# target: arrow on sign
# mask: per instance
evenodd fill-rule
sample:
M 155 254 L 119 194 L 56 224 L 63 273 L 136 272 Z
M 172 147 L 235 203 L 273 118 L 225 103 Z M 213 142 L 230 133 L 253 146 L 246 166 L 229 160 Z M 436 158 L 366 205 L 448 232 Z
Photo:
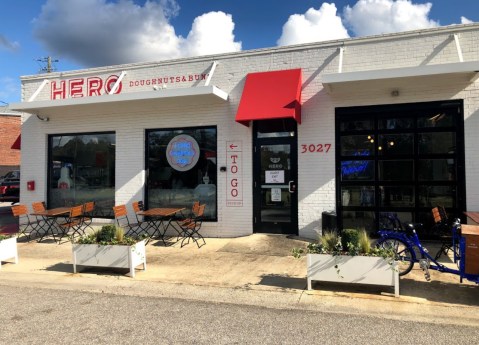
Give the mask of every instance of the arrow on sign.
M 237 145 L 231 144 L 230 143 L 230 147 L 229 145 L 230 149 L 234 149 L 238 147 Z

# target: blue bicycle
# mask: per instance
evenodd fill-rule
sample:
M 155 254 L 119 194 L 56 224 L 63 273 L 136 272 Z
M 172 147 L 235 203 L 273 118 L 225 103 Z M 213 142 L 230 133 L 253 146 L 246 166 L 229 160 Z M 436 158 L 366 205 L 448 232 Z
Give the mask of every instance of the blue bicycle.
M 447 248 L 452 250 L 453 254 L 453 260 L 457 265 L 459 269 L 452 269 L 439 262 L 438 259 L 444 249 L 444 245 L 440 250 L 433 258 L 429 252 L 421 243 L 415 229 L 416 225 L 409 223 L 402 224 L 398 219 L 396 215 L 389 215 L 391 222 L 395 224 L 394 228 L 378 230 L 379 238 L 377 242 L 377 246 L 387 249 L 392 249 L 396 254 L 396 259 L 398 262 L 399 276 L 407 275 L 412 269 L 415 263 L 419 263 L 420 267 L 424 272 L 426 278 L 429 282 L 430 278 L 429 269 L 459 275 L 461 280 L 464 278 L 479 284 L 479 275 L 465 273 L 465 252 L 466 248 L 464 239 L 461 235 L 461 226 L 460 219 L 456 219 L 449 225 L 451 233 L 450 242 Z

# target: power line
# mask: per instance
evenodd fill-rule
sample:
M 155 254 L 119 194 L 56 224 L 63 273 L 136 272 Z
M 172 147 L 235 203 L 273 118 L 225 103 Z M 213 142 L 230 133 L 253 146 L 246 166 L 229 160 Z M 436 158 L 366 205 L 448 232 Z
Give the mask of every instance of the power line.
M 39 72 L 48 73 L 50 73 L 56 70 L 52 63 L 59 62 L 59 60 L 57 59 L 52 59 L 52 57 L 48 56 L 35 60 L 46 65 L 42 67 L 41 68 Z

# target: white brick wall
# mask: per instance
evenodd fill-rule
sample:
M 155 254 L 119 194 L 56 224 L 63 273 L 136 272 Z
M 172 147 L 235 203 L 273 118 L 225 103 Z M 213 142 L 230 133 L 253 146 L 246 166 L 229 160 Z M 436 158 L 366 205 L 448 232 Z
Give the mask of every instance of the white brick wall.
M 338 48 L 344 46 L 343 72 L 362 71 L 455 62 L 459 61 L 452 34 L 458 33 L 465 62 L 479 59 L 479 25 L 473 24 L 349 40 L 328 42 L 162 62 L 126 65 L 50 74 L 48 78 L 52 80 L 97 76 L 105 77 L 126 70 L 123 93 L 151 90 L 151 84 L 128 89 L 129 83 L 138 80 L 170 76 L 208 73 L 213 60 L 220 62 L 210 83 L 229 93 L 229 102 L 208 98 L 165 99 L 157 102 L 131 102 L 119 105 L 111 104 L 53 109 L 49 112 L 50 122 L 41 122 L 33 116 L 25 116 L 22 138 L 22 202 L 29 204 L 33 201 L 46 199 L 45 182 L 46 178 L 47 134 L 59 133 L 106 131 L 115 131 L 117 147 L 116 172 L 116 204 L 142 199 L 144 179 L 144 129 L 217 125 L 218 131 L 218 167 L 226 165 L 226 141 L 241 140 L 243 145 L 243 183 L 244 207 L 225 207 L 226 191 L 226 174 L 218 171 L 218 223 L 205 223 L 203 233 L 208 236 L 240 236 L 252 233 L 252 142 L 251 129 L 238 124 L 234 120 L 247 72 L 303 68 L 302 123 L 298 128 L 298 146 L 313 144 L 332 144 L 329 153 L 298 153 L 299 169 L 299 235 L 313 238 L 320 228 L 322 212 L 335 209 L 335 137 L 334 111 L 336 107 L 457 99 L 464 99 L 467 194 L 467 209 L 479 210 L 479 188 L 475 182 L 479 177 L 479 150 L 475 144 L 475 138 L 479 123 L 479 105 L 478 82 L 469 84 L 465 75 L 423 77 L 353 83 L 327 93 L 321 82 L 323 73 L 337 73 L 339 60 Z M 23 99 L 28 99 L 42 82 L 45 75 L 22 77 Z M 202 82 L 167 84 L 169 88 L 201 86 Z M 26 180 L 37 180 L 36 192 L 26 192 Z M 49 86 L 38 95 L 37 100 L 49 100 Z M 391 98 L 390 91 L 397 88 L 401 94 Z

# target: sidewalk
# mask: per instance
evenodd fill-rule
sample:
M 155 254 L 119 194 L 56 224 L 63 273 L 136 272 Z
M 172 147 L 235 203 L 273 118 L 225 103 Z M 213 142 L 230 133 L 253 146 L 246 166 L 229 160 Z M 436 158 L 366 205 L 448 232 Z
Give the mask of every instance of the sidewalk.
M 19 242 L 19 264 L 3 263 L 0 273 L 0 285 L 35 286 L 42 288 L 62 289 L 143 296 L 154 296 L 200 300 L 214 302 L 257 305 L 272 308 L 289 308 L 347 313 L 365 313 L 382 317 L 434 322 L 465 324 L 479 326 L 479 287 L 466 281 L 461 284 L 457 276 L 431 271 L 431 283 L 425 280 L 422 271 L 416 269 L 400 280 L 400 298 L 394 297 L 393 289 L 389 287 L 354 286 L 331 284 L 315 284 L 312 291 L 306 291 L 306 259 L 296 259 L 291 256 L 291 248 L 304 244 L 303 240 L 280 235 L 255 235 L 230 239 L 206 238 L 207 244 L 200 249 L 192 242 L 182 248 L 172 239 L 171 246 L 166 247 L 160 242 L 155 241 L 147 245 L 147 271 L 138 270 L 135 279 L 126 276 L 127 270 L 111 270 L 100 268 L 85 268 L 77 274 L 73 274 L 70 243 L 66 242 L 59 245 L 52 240 L 23 242 Z

